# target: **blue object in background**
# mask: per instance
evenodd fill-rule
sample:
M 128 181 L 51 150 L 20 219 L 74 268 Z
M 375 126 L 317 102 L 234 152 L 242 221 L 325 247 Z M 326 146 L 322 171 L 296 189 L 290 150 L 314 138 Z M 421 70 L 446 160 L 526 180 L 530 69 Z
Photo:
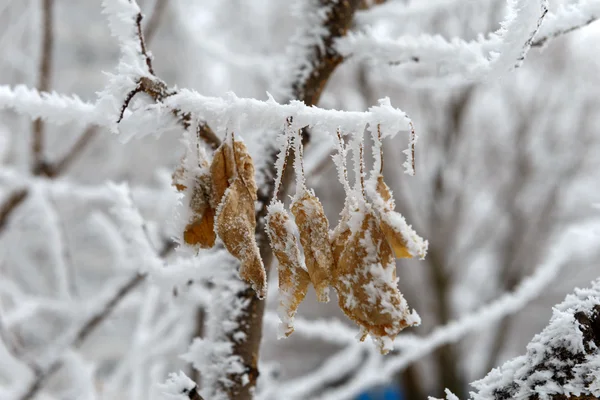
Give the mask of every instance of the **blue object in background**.
M 404 400 L 404 397 L 399 387 L 395 385 L 390 385 L 386 386 L 383 386 L 371 389 L 363 393 L 356 398 L 356 400 Z

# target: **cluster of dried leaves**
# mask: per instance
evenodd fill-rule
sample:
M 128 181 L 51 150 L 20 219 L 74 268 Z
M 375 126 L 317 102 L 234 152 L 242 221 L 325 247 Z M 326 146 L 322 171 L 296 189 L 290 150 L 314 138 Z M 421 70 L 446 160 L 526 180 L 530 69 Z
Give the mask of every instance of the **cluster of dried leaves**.
M 378 344 L 382 353 L 387 353 L 394 338 L 404 328 L 418 324 L 420 320 L 417 314 L 410 311 L 406 302 L 397 287 L 395 257 L 402 258 L 424 257 L 427 245 L 404 221 L 403 217 L 394 210 L 395 206 L 391 192 L 379 174 L 375 191 L 369 195 L 373 200 L 371 205 L 365 196 L 358 202 L 347 199 L 341 219 L 335 229 L 331 231 L 321 203 L 312 190 L 308 190 L 302 182 L 290 207 L 293 221 L 281 202 L 275 200 L 269 207 L 266 227 L 272 249 L 279 263 L 279 282 L 280 298 L 279 313 L 283 329 L 283 335 L 288 336 L 293 332 L 293 320 L 299 305 L 306 295 L 310 282 L 315 287 L 318 301 L 325 302 L 329 300 L 328 290 L 331 285 L 337 293 L 339 305 L 346 315 L 360 326 L 363 341 L 369 333 Z M 296 157 L 302 157 L 299 135 L 295 137 Z M 298 178 L 304 183 L 304 177 Z
M 395 258 L 424 258 L 427 245 L 394 209 L 394 200 L 381 172 L 370 181 L 376 182 L 370 190 L 365 190 L 362 175 L 360 179 L 362 196 L 358 199 L 348 195 L 339 223 L 332 231 L 322 205 L 314 192 L 306 187 L 302 165 L 302 149 L 300 132 L 294 137 L 290 137 L 285 152 L 286 159 L 291 143 L 295 146 L 296 166 L 298 185 L 288 212 L 281 201 L 274 198 L 268 209 L 266 228 L 272 250 L 279 263 L 278 273 L 280 298 L 279 313 L 282 323 L 282 336 L 289 336 L 293 331 L 293 320 L 299 306 L 305 297 L 310 283 L 314 286 L 319 302 L 328 302 L 330 286 L 336 291 L 340 307 L 347 316 L 361 327 L 363 341 L 369 333 L 378 344 L 383 354 L 387 353 L 394 338 L 402 329 L 420 323 L 418 315 L 410 310 L 397 285 Z M 256 219 L 254 206 L 257 199 L 254 165 L 245 145 L 231 134 L 216 150 L 210 163 L 206 157 L 199 157 L 197 166 L 185 168 L 186 162 L 174 173 L 174 185 L 189 196 L 190 218 L 183 232 L 183 241 L 190 246 L 204 249 L 213 247 L 218 236 L 227 250 L 240 261 L 240 277 L 250 283 L 260 299 L 266 295 L 266 274 L 255 238 Z M 344 155 L 344 185 L 349 188 L 346 173 Z M 340 135 L 340 151 L 345 151 L 343 141 Z
M 256 221 L 254 204 L 257 199 L 257 191 L 253 161 L 245 145 L 231 134 L 215 151 L 210 166 L 205 158 L 200 160 L 200 168 L 195 174 L 186 170 L 183 162 L 174 175 L 174 183 L 178 190 L 189 193 L 191 217 L 183 233 L 183 240 L 188 245 L 205 249 L 214 247 L 217 235 L 229 253 L 238 259 L 241 264 L 239 272 L 241 278 L 249 282 L 259 298 L 264 298 L 266 294 L 266 274 L 255 238 Z M 183 182 L 192 182 L 192 187 L 188 188 Z M 189 177 L 188 173 L 196 176 Z

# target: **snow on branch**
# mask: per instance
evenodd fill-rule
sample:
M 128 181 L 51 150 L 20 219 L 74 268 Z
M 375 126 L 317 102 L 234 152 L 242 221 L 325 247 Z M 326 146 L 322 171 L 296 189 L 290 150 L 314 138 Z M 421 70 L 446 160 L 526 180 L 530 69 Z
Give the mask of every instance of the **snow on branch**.
M 473 400 L 520 398 L 549 398 L 553 396 L 589 396 L 600 397 L 600 383 L 598 379 L 600 368 L 600 280 L 596 280 L 589 289 L 577 289 L 560 304 L 554 307 L 549 325 L 528 344 L 526 354 L 512 359 L 499 368 L 493 370 L 484 378 L 471 384 L 477 391 L 470 395 Z
M 152 59 L 146 48 L 141 27 L 142 16 L 141 11 L 136 1 L 132 0 L 104 0 L 102 4 L 103 8 L 103 13 L 107 16 L 109 27 L 113 36 L 118 37 L 121 53 L 119 69 L 124 68 L 130 71 L 136 71 L 138 76 L 143 76 L 149 73 L 153 75 Z
M 359 0 L 332 1 L 324 0 L 303 0 L 296 3 L 295 14 L 299 20 L 296 32 L 286 52 L 287 63 L 283 65 L 282 71 L 284 78 L 279 85 L 284 104 L 290 100 L 300 100 L 309 105 L 316 105 L 320 96 L 324 84 L 335 69 L 343 60 L 342 56 L 335 51 L 333 44 L 335 40 L 345 35 L 360 2 Z
M 373 59 L 379 62 L 393 64 L 419 63 L 431 67 L 430 74 L 434 76 L 451 76 L 456 75 L 473 79 L 479 79 L 494 73 L 501 73 L 519 67 L 525 58 L 540 27 L 548 12 L 548 0 L 508 0 L 508 13 L 500 28 L 488 37 L 469 42 L 458 38 L 448 40 L 440 36 L 423 35 L 419 37 L 405 36 L 395 39 L 379 35 L 376 30 L 366 30 L 365 32 L 353 34 L 338 40 L 336 44 L 338 50 L 342 55 L 355 59 Z
M 394 357 L 381 358 L 376 373 L 361 371 L 355 375 L 360 379 L 354 379 L 346 385 L 329 391 L 321 398 L 333 400 L 341 398 L 351 398 L 360 393 L 363 389 L 386 381 L 399 371 L 445 344 L 458 341 L 466 335 L 480 329 L 487 328 L 493 323 L 508 315 L 517 312 L 534 299 L 554 280 L 563 265 L 577 255 L 586 253 L 598 245 L 598 238 L 580 233 L 574 228 L 566 232 L 549 254 L 545 262 L 532 275 L 521 282 L 514 292 L 504 294 L 498 299 L 476 311 L 435 329 L 425 337 L 418 337 L 414 335 L 401 335 L 396 338 L 395 345 L 401 352 Z
M 590 24 L 600 18 L 600 2 L 593 0 L 580 0 L 578 3 L 565 5 L 561 4 L 556 12 L 548 14 L 543 25 L 542 25 L 532 46 L 538 47 L 542 46 L 552 39 L 567 33 L 577 30 Z
M 181 371 L 178 373 L 173 373 L 169 374 L 167 381 L 159 387 L 164 395 L 169 399 L 174 400 L 202 400 L 202 397 L 198 393 L 196 384 Z
M 22 85 L 18 85 L 13 89 L 5 85 L 0 85 L 0 109 L 11 109 L 16 112 L 26 115 L 33 119 L 41 118 L 49 122 L 62 125 L 76 121 L 89 124 L 96 123 L 105 123 L 106 121 L 102 116 L 96 113 L 94 104 L 85 102 L 75 95 L 69 96 L 62 95 L 55 93 L 41 93 L 34 89 L 28 88 Z
M 422 20 L 428 17 L 438 15 L 442 12 L 446 14 L 451 11 L 463 11 L 465 7 L 483 9 L 489 8 L 495 0 L 479 0 L 476 2 L 460 0 L 432 0 L 425 2 L 409 2 L 408 4 L 401 2 L 389 1 L 375 7 L 367 8 L 356 13 L 355 20 L 359 28 L 363 28 L 369 25 L 385 22 L 392 24 L 397 24 L 406 20 Z
M 375 126 L 381 124 L 383 138 L 394 136 L 398 131 L 411 131 L 410 120 L 405 112 L 392 107 L 388 98 L 380 100 L 380 105 L 371 107 L 367 112 L 356 112 L 329 110 L 306 106 L 302 101 L 292 101 L 288 104 L 279 104 L 270 96 L 266 102 L 250 98 L 239 98 L 230 92 L 226 98 L 208 97 L 191 90 L 183 89 L 177 93 L 164 99 L 164 104 L 152 105 L 134 112 L 124 118 L 121 125 L 121 133 L 129 138 L 134 135 L 156 134 L 169 127 L 167 117 L 175 108 L 198 117 L 217 129 L 223 131 L 228 128 L 249 129 L 253 128 L 270 129 L 280 129 L 289 116 L 293 116 L 294 126 L 318 129 L 334 135 L 338 128 L 345 134 L 362 132 L 367 125 Z M 149 112 L 154 115 L 152 122 L 145 117 Z M 156 121 L 165 121 L 165 125 L 157 126 Z M 143 124 L 144 129 L 140 129 L 140 124 Z

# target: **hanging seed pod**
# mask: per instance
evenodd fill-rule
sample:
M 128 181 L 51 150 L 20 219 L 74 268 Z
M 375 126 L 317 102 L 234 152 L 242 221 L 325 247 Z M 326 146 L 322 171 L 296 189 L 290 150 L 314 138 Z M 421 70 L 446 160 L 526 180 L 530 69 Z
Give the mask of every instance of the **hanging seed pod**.
M 266 220 L 266 229 L 273 252 L 279 263 L 278 271 L 279 285 L 279 301 L 278 314 L 281 321 L 280 330 L 280 335 L 287 337 L 294 331 L 293 322 L 298 307 L 305 297 L 310 283 L 309 273 L 305 269 L 304 261 L 298 245 L 297 239 L 293 232 L 293 222 L 289 217 L 281 202 L 276 202 L 268 207 L 268 214 Z
M 334 275 L 335 285 L 338 295 L 340 307 L 348 317 L 360 325 L 364 333 L 372 335 L 379 345 L 382 354 L 389 352 L 391 343 L 400 331 L 409 326 L 416 325 L 421 322 L 417 314 L 409 311 L 407 304 L 397 287 L 397 281 L 395 269 L 395 263 L 392 251 L 380 228 L 376 217 L 371 210 L 367 209 L 363 215 L 357 214 L 352 218 L 362 218 L 359 229 L 355 232 L 347 243 L 342 253 Z
M 330 276 L 333 265 L 333 257 L 331 247 L 329 240 L 329 224 L 319 199 L 312 192 L 306 191 L 291 205 L 291 211 L 295 218 L 300 234 L 300 239 L 304 252 L 306 264 L 311 281 L 317 293 L 317 297 L 320 302 L 329 302 L 329 294 Z

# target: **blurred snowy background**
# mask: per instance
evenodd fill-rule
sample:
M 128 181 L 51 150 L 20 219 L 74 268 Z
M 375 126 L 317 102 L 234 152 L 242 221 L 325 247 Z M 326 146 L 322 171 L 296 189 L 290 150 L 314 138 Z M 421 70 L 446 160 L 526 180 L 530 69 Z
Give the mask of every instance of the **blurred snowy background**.
M 597 23 L 532 50 L 522 68 L 502 79 L 467 85 L 417 83 L 419 64 L 403 67 L 351 61 L 340 66 L 328 84 L 318 106 L 362 112 L 386 95 L 412 117 L 419 136 L 415 178 L 402 174 L 407 137 L 385 144 L 385 176 L 395 195 L 398 209 L 430 244 L 427 261 L 398 261 L 399 288 L 422 317 L 423 325 L 409 332 L 420 337 L 508 292 L 550 258 L 571 230 L 600 225 L 598 171 L 600 164 L 600 29 Z M 178 137 L 147 137 L 124 144 L 108 132 L 74 123 L 64 126 L 45 125 L 47 158 L 58 161 L 85 134 L 85 146 L 52 184 L 38 185 L 0 228 L 0 312 L 4 346 L 0 346 L 0 387 L 9 386 L 32 373 L 5 360 L 11 347 L 25 359 L 50 357 L 77 318 L 95 305 L 86 302 L 128 278 L 139 266 L 129 264 L 126 246 L 119 242 L 110 193 L 99 188 L 105 181 L 128 182 L 158 250 L 164 246 L 171 234 L 169 225 L 176 197 L 170 178 L 184 150 Z M 264 100 L 275 90 L 285 48 L 296 24 L 288 2 L 276 0 L 140 0 L 156 73 L 170 85 L 193 88 L 203 94 L 220 96 L 228 92 Z M 192 369 L 178 356 L 185 353 L 203 318 L 192 286 L 185 294 L 164 293 L 150 282 L 142 282 L 76 351 L 68 350 L 67 372 L 54 377 L 48 384 L 60 399 L 77 399 L 91 381 L 104 399 L 160 398 L 152 384 L 164 381 L 168 371 Z M 493 367 L 522 352 L 526 343 L 547 324 L 553 306 L 576 286 L 584 286 L 600 275 L 596 261 L 600 251 L 574 253 L 543 292 L 518 312 L 440 348 L 399 370 L 387 390 L 362 395 L 361 399 L 425 399 L 427 395 L 440 396 L 446 386 L 459 396 L 469 392 L 468 383 L 485 375 Z M 54 48 L 50 89 L 94 100 L 118 58 L 117 40 L 110 35 L 99 1 L 56 0 Z M 262 380 L 285 380 L 310 390 L 297 398 L 313 398 L 352 379 L 365 361 L 360 354 L 351 354 L 337 342 L 299 331 L 286 340 L 277 341 L 275 319 L 266 317 L 261 352 Z M 477 33 L 495 31 L 504 15 L 505 0 L 393 0 L 358 13 L 356 21 L 396 35 L 430 33 L 474 39 Z M 37 86 L 41 31 L 41 1 L 0 0 L 0 84 Z M 31 121 L 9 111 L 0 113 L 0 200 L 22 187 L 31 165 Z M 345 196 L 329 154 L 334 144 L 317 141 L 305 149 L 308 183 L 320 198 L 331 221 L 337 221 Z M 334 319 L 351 326 L 335 304 L 318 304 L 312 291 L 298 311 L 304 319 Z M 317 371 L 331 377 L 313 388 L 303 375 Z M 260 139 L 258 131 L 244 134 L 251 152 Z M 551 8 L 570 1 L 550 1 Z M 266 300 L 273 309 L 275 295 Z

